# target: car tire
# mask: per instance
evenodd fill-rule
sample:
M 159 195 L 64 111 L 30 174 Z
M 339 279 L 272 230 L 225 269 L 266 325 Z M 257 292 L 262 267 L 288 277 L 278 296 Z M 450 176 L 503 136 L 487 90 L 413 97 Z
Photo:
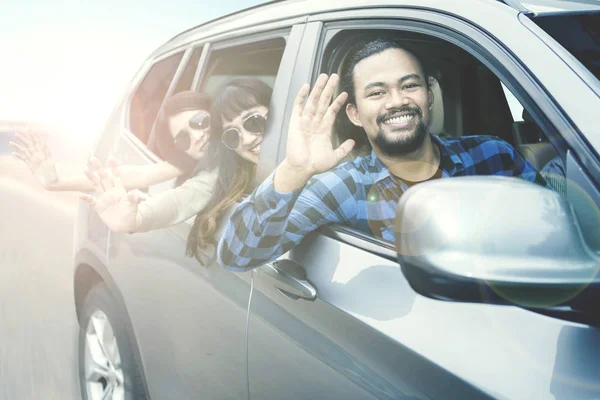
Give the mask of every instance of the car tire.
M 99 282 L 88 293 L 83 303 L 80 322 L 78 350 L 79 366 L 79 374 L 81 393 L 84 400 L 108 399 L 121 400 L 144 400 L 148 398 L 142 375 L 133 350 L 128 321 L 121 310 L 118 303 L 104 284 Z

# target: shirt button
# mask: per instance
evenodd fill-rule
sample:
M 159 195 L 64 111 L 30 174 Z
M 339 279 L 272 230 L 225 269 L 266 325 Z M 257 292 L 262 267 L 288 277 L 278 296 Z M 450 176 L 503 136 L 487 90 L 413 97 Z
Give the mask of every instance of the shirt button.
M 269 207 L 272 209 L 276 208 L 277 204 L 275 201 L 271 200 L 269 203 Z

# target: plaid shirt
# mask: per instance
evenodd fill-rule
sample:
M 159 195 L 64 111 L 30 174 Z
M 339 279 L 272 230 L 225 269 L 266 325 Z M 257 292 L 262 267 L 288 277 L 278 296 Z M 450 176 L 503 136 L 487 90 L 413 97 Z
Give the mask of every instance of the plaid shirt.
M 223 267 L 236 271 L 242 271 L 262 265 L 275 259 L 293 248 L 304 236 L 325 224 L 334 223 L 344 224 L 390 242 L 394 241 L 394 222 L 397 203 L 402 193 L 408 189 L 405 183 L 390 173 L 387 167 L 372 153 L 368 156 L 358 158 L 352 162 L 346 162 L 329 171 L 313 177 L 305 187 L 289 193 L 279 193 L 273 187 L 273 174 L 239 205 L 233 214 L 219 245 L 218 253 L 219 261 Z M 438 144 L 440 149 L 442 178 L 475 175 L 490 175 L 515 176 L 546 186 L 546 182 L 530 163 L 525 159 L 509 144 L 495 137 L 487 136 L 470 136 L 446 139 L 431 135 L 433 142 Z

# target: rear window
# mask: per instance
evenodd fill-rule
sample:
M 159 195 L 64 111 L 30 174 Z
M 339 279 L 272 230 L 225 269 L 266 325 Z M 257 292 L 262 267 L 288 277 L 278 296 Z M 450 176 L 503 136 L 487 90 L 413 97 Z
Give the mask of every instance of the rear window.
M 572 15 L 541 16 L 534 19 L 534 22 L 550 35 L 575 57 L 600 81 L 600 13 L 588 13 L 590 14 Z

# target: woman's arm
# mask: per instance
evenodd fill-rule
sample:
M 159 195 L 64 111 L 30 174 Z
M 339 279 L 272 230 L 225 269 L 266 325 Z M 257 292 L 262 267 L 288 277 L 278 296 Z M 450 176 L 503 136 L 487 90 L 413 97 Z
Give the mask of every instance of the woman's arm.
M 121 172 L 114 159 L 109 159 L 109 169 L 97 164 L 94 169 L 85 171 L 98 196 L 81 195 L 81 198 L 89 202 L 94 208 L 105 224 L 113 231 L 132 233 L 164 228 L 181 222 L 195 215 L 204 208 L 212 194 L 212 190 L 217 178 L 217 171 L 202 171 L 196 176 L 187 180 L 184 184 L 176 188 L 164 191 L 156 196 L 143 200 L 136 191 L 128 193 L 124 186 Z
M 55 162 L 46 144 L 36 135 L 27 131 L 27 135 L 16 134 L 16 142 L 9 142 L 14 151 L 13 155 L 24 162 L 28 166 L 35 178 L 44 189 L 52 191 L 90 191 L 94 190 L 92 183 L 88 178 L 85 173 L 71 174 L 58 173 Z M 122 181 L 126 190 L 149 187 L 154 184 L 175 178 L 181 175 L 182 171 L 166 161 L 163 161 L 155 164 L 136 166 L 121 166 Z M 96 169 L 101 167 L 101 162 L 93 157 L 90 161 L 90 167 Z
M 131 165 L 127 165 L 119 167 L 120 170 L 122 183 L 126 190 L 145 188 L 155 184 L 179 177 L 183 172 L 179 169 L 166 161 L 162 161 L 154 164 L 137 166 Z

